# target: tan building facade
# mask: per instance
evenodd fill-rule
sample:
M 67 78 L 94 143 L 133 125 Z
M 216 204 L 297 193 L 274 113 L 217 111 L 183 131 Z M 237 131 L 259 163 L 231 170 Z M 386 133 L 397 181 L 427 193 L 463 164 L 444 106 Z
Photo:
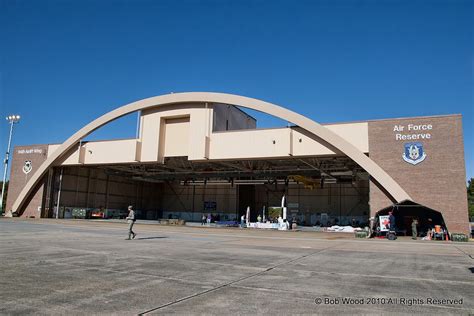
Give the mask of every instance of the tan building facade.
M 185 96 L 163 96 L 166 100 L 160 107 L 158 99 L 148 99 L 117 109 L 117 115 L 105 115 L 74 135 L 62 145 L 43 145 L 14 147 L 11 177 L 11 186 L 6 207 L 28 217 L 54 217 L 59 206 L 58 216 L 67 217 L 68 210 L 76 208 L 109 210 L 114 215 L 129 204 L 135 205 L 143 219 L 178 217 L 188 220 L 198 220 L 203 213 L 214 213 L 227 220 L 237 219 L 247 206 L 251 206 L 255 215 L 265 207 L 277 206 L 283 194 L 288 197 L 291 215 L 308 225 L 327 220 L 342 224 L 355 220 L 364 223 L 381 208 L 409 199 L 441 212 L 450 231 L 468 232 L 468 223 L 461 115 L 426 117 L 321 125 L 281 108 L 268 108 L 267 113 L 290 119 L 296 126 L 258 130 L 255 119 L 234 105 L 261 110 L 259 102 L 266 106 L 264 102 L 237 96 L 199 93 Z M 112 119 L 135 109 L 141 109 L 140 132 L 137 139 L 88 142 L 80 141 L 88 132 Z M 31 171 L 24 165 L 31 161 Z M 28 182 L 39 168 L 39 173 Z

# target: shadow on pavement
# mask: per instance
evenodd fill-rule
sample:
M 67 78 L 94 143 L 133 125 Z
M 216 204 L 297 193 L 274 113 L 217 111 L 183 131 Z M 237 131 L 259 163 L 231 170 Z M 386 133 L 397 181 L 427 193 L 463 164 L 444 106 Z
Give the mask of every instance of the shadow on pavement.
M 156 239 L 160 239 L 167 238 L 169 237 L 162 236 L 159 236 L 155 237 L 147 237 L 137 238 L 134 240 L 141 240 Z

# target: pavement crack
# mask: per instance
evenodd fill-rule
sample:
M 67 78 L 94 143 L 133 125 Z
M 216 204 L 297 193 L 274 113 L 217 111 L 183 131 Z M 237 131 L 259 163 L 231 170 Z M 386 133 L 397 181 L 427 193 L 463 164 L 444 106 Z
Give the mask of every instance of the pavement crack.
M 455 245 L 453 245 L 453 247 L 463 254 L 470 258 L 470 259 L 474 259 L 473 255 L 470 254 L 466 252 L 457 246 Z
M 243 281 L 263 274 L 274 269 L 287 264 L 315 255 L 327 250 L 337 247 L 339 245 L 335 245 L 328 247 L 311 252 L 286 261 L 280 263 L 267 268 L 262 271 L 243 277 L 237 279 L 220 285 L 213 288 L 209 289 L 187 296 L 183 297 L 167 303 L 163 304 L 159 306 L 145 311 L 138 314 L 139 315 L 145 315 L 150 313 L 164 308 L 196 297 L 204 295 L 211 292 L 214 292 L 221 289 Z

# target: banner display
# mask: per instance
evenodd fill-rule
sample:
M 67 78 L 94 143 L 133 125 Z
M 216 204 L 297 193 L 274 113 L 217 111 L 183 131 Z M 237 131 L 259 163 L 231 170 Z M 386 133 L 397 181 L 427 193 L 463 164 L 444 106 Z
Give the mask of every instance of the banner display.
M 389 231 L 389 215 L 382 215 L 384 216 L 379 216 L 379 219 L 380 231 L 384 232 Z

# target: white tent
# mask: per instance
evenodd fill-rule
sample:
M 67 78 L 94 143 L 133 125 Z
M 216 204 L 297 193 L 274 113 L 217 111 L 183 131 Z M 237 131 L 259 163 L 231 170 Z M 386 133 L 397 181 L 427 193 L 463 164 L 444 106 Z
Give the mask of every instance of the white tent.
M 286 201 L 286 197 L 287 196 L 283 195 L 281 203 L 281 206 L 283 210 L 283 218 L 284 220 L 287 219 L 287 212 Z
M 246 222 L 247 226 L 249 226 L 250 220 L 250 206 L 247 207 L 246 216 Z

